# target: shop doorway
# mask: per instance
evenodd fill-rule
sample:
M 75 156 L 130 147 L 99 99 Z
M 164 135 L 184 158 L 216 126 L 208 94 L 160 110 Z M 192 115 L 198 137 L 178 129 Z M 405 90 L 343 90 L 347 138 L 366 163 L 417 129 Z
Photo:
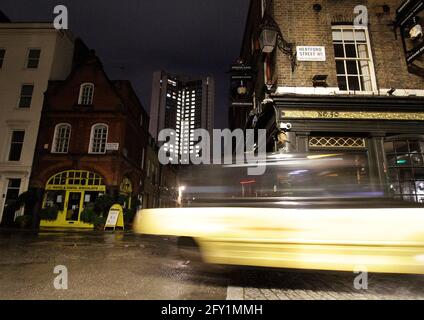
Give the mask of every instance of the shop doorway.
M 86 228 L 92 228 L 92 225 L 85 223 L 80 220 L 81 214 L 86 207 L 93 205 L 98 197 L 106 193 L 106 187 L 103 178 L 99 175 L 93 172 L 77 170 L 71 170 L 58 173 L 50 178 L 46 185 L 46 190 L 43 203 L 43 208 L 50 207 L 54 207 L 58 209 L 58 214 L 56 219 L 52 221 L 42 220 L 40 224 L 41 227 L 63 227 Z
M 66 214 L 66 220 L 69 221 L 79 221 L 79 217 L 82 210 L 81 211 L 82 205 L 82 196 L 83 192 L 69 192 L 68 194 L 68 198 L 66 211 L 65 216 Z
M 5 194 L 4 202 L 2 210 L 2 219 L 1 224 L 6 225 L 13 225 L 15 217 L 16 212 L 14 211 L 8 210 L 8 207 L 18 199 L 20 193 L 21 185 L 21 179 L 17 178 L 12 178 L 14 179 L 8 179 L 7 182 L 7 188 Z
M 132 207 L 132 196 L 133 188 L 131 180 L 127 177 L 124 177 L 120 185 L 120 191 L 119 189 L 120 194 L 124 199 L 124 205 L 123 203 L 124 208 L 129 209 L 133 208 Z

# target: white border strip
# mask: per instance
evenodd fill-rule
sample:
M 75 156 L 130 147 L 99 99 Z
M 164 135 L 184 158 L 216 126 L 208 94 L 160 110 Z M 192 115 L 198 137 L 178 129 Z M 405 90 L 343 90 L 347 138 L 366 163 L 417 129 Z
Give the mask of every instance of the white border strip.
M 227 295 L 226 300 L 244 300 L 244 288 L 240 287 L 232 286 L 228 286 L 227 289 Z

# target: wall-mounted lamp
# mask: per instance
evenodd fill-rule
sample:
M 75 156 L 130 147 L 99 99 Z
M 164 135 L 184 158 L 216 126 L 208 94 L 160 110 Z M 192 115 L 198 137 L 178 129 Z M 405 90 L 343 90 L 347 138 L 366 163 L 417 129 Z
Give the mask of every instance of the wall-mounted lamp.
M 259 38 L 260 48 L 263 53 L 271 53 L 274 51 L 277 41 L 278 34 L 279 30 L 278 26 L 275 25 L 266 21 L 260 27 L 261 32 Z
M 277 47 L 285 54 L 289 56 L 291 63 L 292 71 L 294 71 L 296 65 L 296 61 L 295 54 L 293 48 L 293 44 L 289 43 L 285 40 L 281 31 L 278 25 L 270 14 L 266 12 L 264 16 L 263 20 L 259 28 L 260 30 L 259 40 L 260 46 L 261 51 L 266 54 L 272 53 L 275 49 Z

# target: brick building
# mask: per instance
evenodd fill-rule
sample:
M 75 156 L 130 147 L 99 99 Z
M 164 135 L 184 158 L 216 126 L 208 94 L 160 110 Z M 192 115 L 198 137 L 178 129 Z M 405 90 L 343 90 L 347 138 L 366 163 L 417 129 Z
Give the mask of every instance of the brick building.
M 247 85 L 253 107 L 239 123 L 239 128 L 267 128 L 267 149 L 271 151 L 311 153 L 345 152 L 355 155 L 359 165 L 347 179 L 356 183 L 370 182 L 376 185 L 384 185 L 395 195 L 406 200 L 424 202 L 424 118 L 423 37 L 420 24 L 423 20 L 423 1 L 415 0 L 403 2 L 399 0 L 340 1 L 330 0 L 320 1 L 252 0 L 241 52 L 241 59 L 254 70 L 254 79 Z
M 50 81 L 45 97 L 35 155 L 33 172 L 30 183 L 32 188 L 44 189 L 43 207 L 55 205 L 61 209 L 56 221 L 41 221 L 41 226 L 64 227 L 92 227 L 80 221 L 80 213 L 86 205 L 93 203 L 98 196 L 105 193 L 124 195 L 128 199 L 126 206 L 131 206 L 132 199 L 141 195 L 144 177 L 142 165 L 148 143 L 148 130 L 149 118 L 128 81 L 113 81 L 108 78 L 99 59 L 91 50 L 82 62 L 75 66 L 65 81 Z
M 145 173 L 145 177 L 143 186 L 142 203 L 143 208 L 174 207 L 177 205 L 178 191 L 178 186 L 177 169 L 171 165 L 161 165 L 158 158 L 158 151 L 159 149 L 153 137 L 149 136 L 149 142 L 146 148 L 146 156 L 143 162 L 143 169 Z

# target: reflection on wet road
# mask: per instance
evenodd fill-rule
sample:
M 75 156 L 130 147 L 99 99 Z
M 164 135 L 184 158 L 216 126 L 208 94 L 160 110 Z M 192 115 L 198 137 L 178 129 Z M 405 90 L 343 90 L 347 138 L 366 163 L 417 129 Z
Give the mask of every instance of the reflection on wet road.
M 38 235 L 1 231 L 0 236 L 0 299 L 227 299 L 403 299 L 424 299 L 424 276 L 369 274 L 368 290 L 357 291 L 353 286 L 353 280 L 358 275 L 347 273 L 315 272 L 244 268 L 212 267 L 185 260 L 179 256 L 176 247 L 176 239 L 163 237 L 158 238 L 136 235 L 130 232 L 105 233 L 88 231 L 82 232 L 42 232 Z M 68 290 L 56 290 L 52 284 L 56 275 L 52 272 L 56 265 L 65 265 L 69 271 Z

